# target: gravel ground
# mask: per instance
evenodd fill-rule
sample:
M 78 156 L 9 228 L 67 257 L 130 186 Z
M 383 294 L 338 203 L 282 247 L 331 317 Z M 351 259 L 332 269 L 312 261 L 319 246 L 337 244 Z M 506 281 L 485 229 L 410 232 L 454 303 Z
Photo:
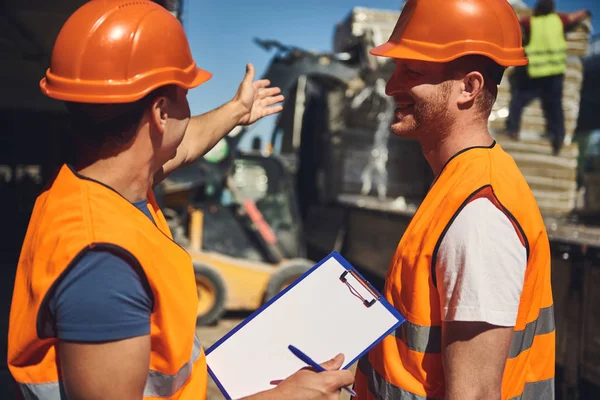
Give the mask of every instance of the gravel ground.
M 204 348 L 207 348 L 217 341 L 238 324 L 241 322 L 241 319 L 222 319 L 217 326 L 201 327 L 197 329 L 197 334 L 201 341 Z M 209 376 L 208 400 L 222 400 L 224 397 L 219 390 L 211 378 Z M 343 400 L 349 400 L 350 396 L 346 392 L 342 392 L 340 399 Z M 350 369 L 354 372 L 355 365 Z

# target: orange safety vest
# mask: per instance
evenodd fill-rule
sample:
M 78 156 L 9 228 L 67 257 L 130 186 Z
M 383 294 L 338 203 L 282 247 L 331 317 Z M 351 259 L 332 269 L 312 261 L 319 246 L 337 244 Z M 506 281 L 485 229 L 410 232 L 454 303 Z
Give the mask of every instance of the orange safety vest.
M 459 153 L 448 162 L 412 219 L 401 240 L 386 277 L 384 292 L 386 299 L 406 317 L 406 322 L 359 361 L 355 386 L 360 400 L 443 399 L 445 394 L 445 381 L 441 353 L 442 335 L 440 305 L 435 276 L 437 250 L 450 224 L 465 205 L 477 198 L 487 198 L 511 220 L 527 251 L 528 260 L 524 283 L 510 349 L 503 376 L 502 399 L 554 399 L 555 329 L 550 273 L 551 260 L 549 243 L 544 223 L 533 194 L 512 158 L 495 142 L 491 147 L 475 147 Z
M 167 223 L 150 190 L 148 206 L 156 225 L 141 211 L 115 191 L 98 182 L 79 176 L 67 166 L 63 166 L 49 189 L 43 192 L 36 201 L 22 248 L 17 271 L 10 316 L 8 351 L 8 366 L 25 399 L 59 400 L 61 387 L 59 368 L 57 361 L 58 341 L 53 331 L 52 322 L 45 318 L 52 289 L 65 272 L 89 249 L 110 249 L 139 264 L 146 277 L 153 296 L 153 310 L 151 314 L 151 350 L 148 376 L 143 398 L 194 399 L 206 399 L 208 378 L 204 352 L 195 334 L 197 294 L 190 255 L 173 240 Z

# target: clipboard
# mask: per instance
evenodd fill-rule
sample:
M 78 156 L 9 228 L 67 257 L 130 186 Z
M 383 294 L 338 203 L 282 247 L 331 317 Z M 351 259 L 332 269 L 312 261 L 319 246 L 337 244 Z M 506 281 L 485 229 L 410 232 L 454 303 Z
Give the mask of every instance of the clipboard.
M 343 369 L 347 369 L 384 338 L 395 331 L 406 319 L 396 309 L 356 271 L 354 267 L 337 252 L 332 252 L 275 297 L 261 307 L 205 351 L 209 373 L 226 399 L 236 399 L 274 388 L 272 381 L 284 379 L 307 366 L 289 351 L 288 345 L 297 346 L 316 362 L 321 363 L 342 352 L 345 356 Z

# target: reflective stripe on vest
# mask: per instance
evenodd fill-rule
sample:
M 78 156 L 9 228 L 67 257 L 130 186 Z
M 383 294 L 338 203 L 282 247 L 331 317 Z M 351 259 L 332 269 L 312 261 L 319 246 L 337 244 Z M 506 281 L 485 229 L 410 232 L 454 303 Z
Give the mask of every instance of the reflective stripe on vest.
M 534 337 L 538 335 L 542 335 L 550 333 L 555 330 L 554 307 L 550 306 L 551 307 L 540 309 L 540 313 L 537 319 L 527 324 L 524 330 L 514 331 L 508 358 L 515 358 L 522 352 L 528 349 L 533 345 Z
M 368 355 L 364 355 L 358 362 L 358 368 L 363 375 L 368 379 L 368 390 L 373 397 L 378 400 L 431 400 L 423 396 L 417 395 L 386 381 L 375 369 L 373 369 L 368 359 Z
M 441 326 L 420 326 L 407 321 L 405 321 L 395 332 L 395 336 L 399 339 L 411 350 L 423 353 L 441 353 Z
M 566 69 L 567 43 L 564 34 L 563 24 L 559 16 L 555 14 L 550 14 L 545 16 L 532 17 L 530 30 L 531 34 L 530 40 L 525 49 L 529 62 L 527 67 L 530 78 L 538 78 L 563 74 Z
M 368 380 L 368 389 L 371 395 L 377 400 L 438 400 L 433 398 L 417 395 L 386 381 L 378 372 L 373 369 L 367 355 L 359 360 L 358 367 L 360 371 Z M 513 398 L 510 400 L 554 400 L 554 387 L 555 385 L 554 378 L 549 379 L 536 382 L 527 382 L 521 395 Z
M 429 327 L 416 325 L 407 321 L 395 331 L 395 336 L 399 339 L 411 350 L 423 353 L 441 353 L 441 326 L 435 326 Z M 535 336 L 551 333 L 555 330 L 554 307 L 550 307 L 540 309 L 540 313 L 537 319 L 527 324 L 523 330 L 514 331 L 508 358 L 516 358 L 519 354 L 528 349 L 532 346 Z
M 527 382 L 524 389 L 523 393 L 519 396 L 512 398 L 511 400 L 555 400 L 555 393 L 554 389 L 555 385 L 554 377 L 550 379 L 544 380 L 536 382 Z
M 201 343 L 195 334 L 191 359 L 176 373 L 172 375 L 161 373 L 150 369 L 144 392 L 144 397 L 150 397 L 167 398 L 175 394 L 183 385 L 187 381 L 191 374 L 193 365 L 200 357 L 201 353 Z M 30 384 L 18 383 L 25 400 L 63 400 L 67 398 L 63 387 L 62 382 L 51 382 L 39 384 Z

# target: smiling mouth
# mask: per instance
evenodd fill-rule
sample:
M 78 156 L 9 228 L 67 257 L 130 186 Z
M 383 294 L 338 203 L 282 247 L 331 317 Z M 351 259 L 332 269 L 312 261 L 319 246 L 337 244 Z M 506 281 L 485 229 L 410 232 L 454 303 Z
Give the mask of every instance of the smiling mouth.
M 397 120 L 400 120 L 405 116 L 409 114 L 413 111 L 414 105 L 414 103 L 406 103 L 404 104 L 397 104 L 397 106 L 395 114 Z

